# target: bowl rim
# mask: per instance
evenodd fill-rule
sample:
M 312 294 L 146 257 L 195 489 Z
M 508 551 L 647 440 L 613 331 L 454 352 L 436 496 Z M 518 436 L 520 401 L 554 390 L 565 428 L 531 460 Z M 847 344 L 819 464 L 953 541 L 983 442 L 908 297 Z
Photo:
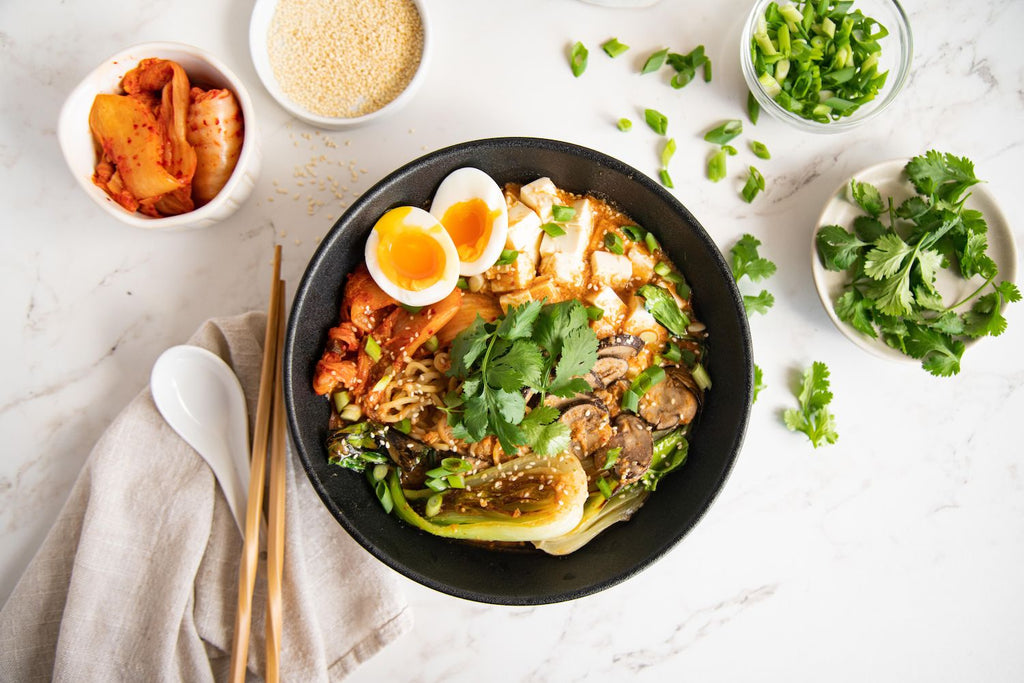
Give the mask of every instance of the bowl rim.
M 403 90 L 392 100 L 377 110 L 355 117 L 327 117 L 310 111 L 287 96 L 279 84 L 270 64 L 267 46 L 267 37 L 273 17 L 280 0 L 256 0 L 250 19 L 248 36 L 250 56 L 255 70 L 260 81 L 276 103 L 292 116 L 309 124 L 328 130 L 342 130 L 368 124 L 389 116 L 404 107 L 413 97 L 425 79 L 433 47 L 432 28 L 424 0 L 410 0 L 419 12 L 423 33 L 423 45 L 419 64 L 412 78 Z
M 835 134 L 849 131 L 876 117 L 891 106 L 908 81 L 913 60 L 913 35 L 908 15 L 898 0 L 881 0 L 892 7 L 897 18 L 897 31 L 887 26 L 890 31 L 889 36 L 897 35 L 900 39 L 898 46 L 900 53 L 895 81 L 887 81 L 884 96 L 861 116 L 854 118 L 846 117 L 824 124 L 802 117 L 783 108 L 765 93 L 757 79 L 750 56 L 750 42 L 756 20 L 766 5 L 780 0 L 756 0 L 742 25 L 739 48 L 741 71 L 748 90 L 761 106 L 769 115 L 804 131 L 821 134 Z M 794 4 L 791 0 L 785 4 Z
M 233 196 L 240 185 L 247 182 L 246 175 L 260 163 L 259 133 L 254 104 L 243 81 L 220 59 L 202 48 L 185 43 L 170 41 L 150 41 L 133 45 L 113 53 L 94 68 L 80 81 L 64 100 L 58 119 L 58 141 L 70 172 L 89 197 L 108 214 L 133 227 L 154 231 L 182 231 L 206 227 L 223 217 L 223 205 L 227 202 L 240 203 Z M 239 158 L 229 180 L 214 199 L 203 206 L 186 213 L 162 218 L 153 218 L 137 213 L 129 213 L 92 182 L 91 176 L 83 176 L 72 160 L 75 136 L 83 134 L 91 135 L 88 125 L 88 111 L 83 112 L 79 105 L 83 99 L 101 93 L 95 86 L 96 81 L 106 81 L 109 73 L 125 67 L 124 62 L 151 57 L 171 59 L 180 54 L 188 55 L 206 63 L 211 69 L 218 72 L 229 85 L 242 110 L 245 132 Z
M 297 316 L 313 286 L 313 275 L 323 264 L 334 247 L 335 237 L 347 220 L 372 201 L 379 190 L 417 171 L 422 165 L 481 148 L 509 146 L 572 154 L 597 163 L 656 193 L 693 228 L 696 236 L 705 246 L 719 272 L 728 273 L 728 266 L 720 250 L 703 227 L 681 202 L 646 175 L 612 157 L 580 145 L 551 139 L 527 137 L 495 137 L 460 143 L 431 152 L 409 162 L 389 174 L 367 191 L 339 218 L 314 252 L 298 285 L 289 315 L 283 352 L 285 401 L 292 444 L 314 489 L 331 514 L 362 547 L 387 566 L 417 583 L 455 597 L 484 603 L 510 605 L 538 605 L 567 601 L 596 593 L 631 578 L 661 558 L 682 540 L 706 514 L 725 486 L 741 450 L 749 423 L 753 392 L 753 359 L 750 332 L 739 291 L 731 277 L 722 279 L 730 301 L 719 304 L 736 310 L 739 328 L 738 341 L 742 349 L 743 386 L 732 386 L 732 391 L 742 402 L 738 421 L 725 443 L 726 455 L 721 461 L 721 469 L 702 491 L 693 515 L 656 543 L 640 558 L 618 573 L 580 587 L 527 595 L 502 593 L 498 588 L 490 592 L 451 585 L 393 558 L 348 518 L 333 499 L 314 467 L 313 457 L 322 457 L 322 451 L 307 453 L 297 415 L 297 382 L 304 382 L 306 378 L 295 373 L 299 321 Z

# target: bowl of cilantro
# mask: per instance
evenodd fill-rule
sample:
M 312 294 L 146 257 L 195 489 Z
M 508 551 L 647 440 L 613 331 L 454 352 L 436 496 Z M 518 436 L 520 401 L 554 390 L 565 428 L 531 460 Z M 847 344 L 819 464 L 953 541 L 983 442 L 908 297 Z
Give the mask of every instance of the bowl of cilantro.
M 837 133 L 852 129 L 879 115 L 893 103 L 908 79 L 913 52 L 912 35 L 907 15 L 897 0 L 757 0 L 748 16 L 741 34 L 740 49 L 741 69 L 749 91 L 748 106 L 753 117 L 762 109 L 775 118 L 804 131 L 819 133 Z
M 750 335 L 743 303 L 728 265 L 717 246 L 693 215 L 655 180 L 620 161 L 596 151 L 560 141 L 532 138 L 494 138 L 457 144 L 411 161 L 362 194 L 322 239 L 298 285 L 289 318 L 284 350 L 284 390 L 292 443 L 317 494 L 341 526 L 372 555 L 407 578 L 455 597 L 494 604 L 529 605 L 553 603 L 586 596 L 629 579 L 672 549 L 699 522 L 724 485 L 742 445 L 753 393 L 753 368 Z M 660 482 L 657 489 L 627 522 L 616 523 L 572 554 L 555 556 L 530 547 L 496 547 L 488 542 L 460 542 L 424 532 L 385 510 L 365 475 L 329 463 L 327 444 L 331 409 L 328 397 L 315 393 L 313 379 L 330 330 L 337 322 L 347 275 L 363 262 L 364 242 L 380 216 L 396 206 L 428 207 L 440 183 L 454 170 L 466 167 L 480 169 L 500 185 L 526 183 L 545 177 L 569 193 L 593 195 L 620 210 L 647 230 L 653 244 L 659 244 L 692 288 L 694 313 L 707 328 L 707 371 L 714 387 L 703 400 L 682 469 Z
M 818 294 L 830 318 L 847 338 L 863 349 L 883 358 L 919 364 L 936 377 L 959 374 L 964 351 L 984 337 L 1001 335 L 1007 323 L 1002 311 L 1021 297 L 1016 285 L 1016 251 L 1012 232 L 994 197 L 976 176 L 970 159 L 932 150 L 917 157 L 885 161 L 856 173 L 832 193 L 824 208 L 813 240 L 812 269 Z

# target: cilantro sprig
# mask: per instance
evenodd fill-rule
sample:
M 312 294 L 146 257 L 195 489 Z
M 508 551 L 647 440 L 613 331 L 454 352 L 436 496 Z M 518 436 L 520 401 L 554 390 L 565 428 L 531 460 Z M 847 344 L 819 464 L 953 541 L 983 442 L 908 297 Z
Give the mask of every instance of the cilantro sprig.
M 833 397 L 830 390 L 829 371 L 824 363 L 815 360 L 809 369 L 804 370 L 797 394 L 799 409 L 789 408 L 784 411 L 784 422 L 789 430 L 804 432 L 816 448 L 826 443 L 834 444 L 838 438 L 834 417 L 827 408 Z
M 743 277 L 747 277 L 751 282 L 757 282 L 771 277 L 776 271 L 776 264 L 770 260 L 759 255 L 758 249 L 761 245 L 760 241 L 752 235 L 744 234 L 730 250 L 730 264 L 734 278 L 738 285 Z M 756 295 L 742 294 L 743 302 L 748 316 L 754 313 L 759 313 L 763 314 L 774 305 L 774 296 L 764 289 Z
M 509 309 L 503 317 L 489 324 L 479 317 L 453 340 L 449 375 L 462 381 L 461 391 L 446 396 L 449 423 L 456 438 L 476 443 L 488 435 L 495 436 L 506 453 L 513 453 L 520 446 L 526 445 L 540 455 L 556 454 L 569 446 L 568 426 L 558 421 L 559 410 L 544 405 L 543 396 L 549 394 L 565 398 L 591 389 L 582 376 L 591 370 L 597 358 L 597 337 L 590 328 L 586 309 L 576 300 L 547 305 L 533 300 Z M 529 388 L 541 394 L 541 403 L 528 411 L 523 388 Z
M 903 170 L 917 193 L 897 205 L 892 198 L 884 198 L 872 184 L 851 180 L 850 199 L 865 212 L 854 220 L 851 231 L 837 224 L 820 227 L 816 239 L 819 257 L 826 270 L 846 271 L 848 279 L 843 292 L 834 302 L 837 316 L 865 335 L 881 339 L 892 348 L 921 361 L 925 370 L 936 376 L 950 376 L 959 373 L 966 340 L 1002 334 L 1007 324 L 1001 312 L 1005 304 L 1021 300 L 1020 292 L 1012 282 L 997 282 L 998 267 L 987 254 L 987 225 L 982 213 L 964 207 L 969 188 L 978 182 L 970 159 L 932 151 L 910 160 Z M 962 278 L 982 281 L 973 294 L 947 306 L 936 286 L 938 272 L 951 269 Z

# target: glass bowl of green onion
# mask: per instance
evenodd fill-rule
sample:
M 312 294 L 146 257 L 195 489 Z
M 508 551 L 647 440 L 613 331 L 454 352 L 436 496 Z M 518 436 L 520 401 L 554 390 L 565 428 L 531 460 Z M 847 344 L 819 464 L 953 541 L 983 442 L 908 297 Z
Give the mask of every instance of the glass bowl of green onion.
M 858 126 L 880 114 L 895 100 L 908 78 L 912 56 L 912 34 L 906 13 L 897 0 L 757 0 L 743 27 L 740 49 L 741 68 L 750 93 L 749 105 L 753 110 L 761 109 L 801 130 L 822 133 L 839 133 Z

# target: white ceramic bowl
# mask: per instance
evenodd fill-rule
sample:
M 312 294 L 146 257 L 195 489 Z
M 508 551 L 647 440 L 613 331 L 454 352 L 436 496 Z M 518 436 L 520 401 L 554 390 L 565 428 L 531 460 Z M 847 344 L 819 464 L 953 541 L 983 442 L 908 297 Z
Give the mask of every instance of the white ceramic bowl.
M 850 180 L 873 184 L 884 197 L 892 197 L 897 205 L 916 193 L 903 170 L 909 160 L 904 158 L 886 161 L 864 169 L 848 178 L 829 195 L 811 238 L 812 275 L 819 298 L 826 312 L 839 331 L 858 347 L 880 358 L 906 363 L 917 364 L 922 362 L 888 346 L 881 337 L 873 338 L 857 330 L 850 324 L 841 320 L 835 310 L 834 302 L 844 293 L 849 277 L 846 271 L 838 272 L 825 269 L 819 256 L 817 245 L 817 233 L 823 226 L 836 224 L 850 231 L 856 217 L 865 213 L 849 199 Z M 1017 261 L 1015 241 L 1007 220 L 992 194 L 982 182 L 971 187 L 964 206 L 980 211 L 987 222 L 988 254 L 995 262 L 999 270 L 999 281 L 1017 282 Z M 939 271 L 936 286 L 947 302 L 959 301 L 973 293 L 985 280 L 978 275 L 966 281 L 944 268 Z M 981 339 L 967 339 L 964 345 L 969 348 Z
M 212 55 L 196 47 L 172 42 L 154 42 L 136 45 L 112 55 L 89 74 L 69 95 L 62 108 L 58 124 L 58 139 L 70 171 L 87 194 L 104 210 L 115 218 L 134 227 L 155 230 L 179 231 L 207 227 L 230 216 L 252 193 L 261 165 L 260 142 L 255 113 L 251 99 L 242 81 L 225 65 Z M 137 213 L 129 213 L 91 181 L 98 157 L 88 122 L 90 109 L 97 94 L 122 92 L 120 86 L 123 76 L 145 58 L 161 58 L 175 61 L 183 67 L 191 81 L 205 86 L 230 89 L 234 94 L 242 111 L 244 126 L 244 138 L 239 160 L 225 187 L 208 203 L 190 212 L 170 217 L 156 218 Z
M 382 107 L 364 115 L 352 117 L 332 117 L 316 114 L 286 95 L 274 73 L 268 52 L 268 37 L 272 21 L 280 0 L 256 0 L 251 17 L 249 37 L 251 55 L 255 70 L 270 95 L 291 115 L 307 123 L 324 129 L 339 130 L 367 124 L 379 120 L 396 112 L 411 100 L 424 79 L 432 47 L 432 34 L 424 0 L 411 0 L 419 13 L 423 31 L 423 45 L 420 62 L 416 72 L 403 91 L 394 99 Z

